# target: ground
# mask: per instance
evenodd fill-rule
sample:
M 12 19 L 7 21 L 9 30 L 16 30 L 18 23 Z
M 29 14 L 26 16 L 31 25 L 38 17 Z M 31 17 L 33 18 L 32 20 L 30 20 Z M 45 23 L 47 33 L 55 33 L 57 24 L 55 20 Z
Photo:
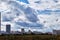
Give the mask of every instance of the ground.
M 0 35 L 0 40 L 60 40 L 60 35 Z

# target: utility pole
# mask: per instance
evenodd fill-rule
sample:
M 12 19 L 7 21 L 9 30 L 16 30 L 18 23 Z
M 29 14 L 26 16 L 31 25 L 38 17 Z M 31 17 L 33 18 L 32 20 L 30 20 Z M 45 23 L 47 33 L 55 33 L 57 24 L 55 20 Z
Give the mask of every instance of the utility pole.
M 1 33 L 1 11 L 0 13 L 0 35 Z

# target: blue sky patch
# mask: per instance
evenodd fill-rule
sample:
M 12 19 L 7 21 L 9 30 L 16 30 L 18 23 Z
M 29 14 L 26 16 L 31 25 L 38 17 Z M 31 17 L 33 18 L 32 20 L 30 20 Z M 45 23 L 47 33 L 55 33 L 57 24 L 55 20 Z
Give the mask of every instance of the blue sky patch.
M 19 0 L 17 1 L 23 2 L 29 4 L 28 0 Z

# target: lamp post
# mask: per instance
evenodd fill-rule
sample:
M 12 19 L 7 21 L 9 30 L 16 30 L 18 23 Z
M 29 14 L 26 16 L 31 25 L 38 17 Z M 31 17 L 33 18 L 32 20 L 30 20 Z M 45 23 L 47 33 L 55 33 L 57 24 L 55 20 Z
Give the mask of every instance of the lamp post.
M 1 33 L 1 11 L 0 13 L 0 35 Z

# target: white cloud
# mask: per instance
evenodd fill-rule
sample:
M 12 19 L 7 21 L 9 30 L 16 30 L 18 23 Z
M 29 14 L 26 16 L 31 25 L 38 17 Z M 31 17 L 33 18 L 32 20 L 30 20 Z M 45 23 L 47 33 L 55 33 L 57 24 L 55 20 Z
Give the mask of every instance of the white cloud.
M 7 3 L 1 2 L 0 5 L 0 13 L 2 11 L 6 11 L 10 8 L 9 5 L 5 4 Z
M 9 18 L 13 18 L 13 20 L 9 22 L 2 22 L 2 30 L 5 30 L 5 27 L 3 27 L 7 25 L 5 24 L 11 24 L 13 29 L 12 30 L 16 31 L 17 30 L 21 30 L 17 28 L 20 27 L 23 28 L 23 27 L 15 24 L 16 21 L 22 21 L 30 23 L 33 23 L 29 21 L 26 17 L 24 13 L 24 11 L 23 11 L 17 7 L 14 7 L 5 3 L 6 2 L 4 2 L 0 4 L 0 9 L 1 11 L 8 10 L 10 11 L 1 12 L 3 13 L 2 16 L 3 17 L 4 16 L 8 18 L 9 20 Z M 47 32 L 47 30 L 50 31 L 53 29 L 57 29 L 59 28 L 60 30 L 60 25 L 57 24 L 60 24 L 60 18 L 59 14 L 55 13 L 57 14 L 53 13 L 51 13 L 51 15 L 49 15 L 43 14 L 45 15 L 41 14 L 35 16 L 37 16 L 39 20 L 36 22 L 42 24 L 45 26 L 41 29 L 34 29 L 30 28 L 30 30 L 35 31 Z M 42 10 L 49 9 L 54 10 L 60 8 L 60 6 L 57 4 L 60 4 L 60 0 L 58 3 L 56 3 L 51 0 L 47 1 L 49 0 L 45 1 L 47 0 L 28 0 L 30 4 L 26 4 L 21 2 L 15 1 L 26 8 L 25 9 L 28 7 L 30 7 L 34 10 Z M 15 8 L 19 10 L 22 14 L 18 16 L 14 15 L 16 14 L 14 10 Z M 41 3 L 39 4 L 35 3 L 33 3 L 37 1 L 41 1 Z M 4 13 L 8 13 L 6 12 L 11 12 L 9 15 Z M 29 28 L 26 28 L 27 31 Z M 36 13 L 34 12 L 33 12 L 34 14 Z M 58 21 L 55 20 L 59 19 L 58 20 Z M 12 9 L 13 7 L 13 11 Z M 57 5 L 59 6 L 56 6 Z M 37 11 L 36 12 L 37 14 Z M 3 20 L 3 19 L 2 18 L 2 20 Z M 17 27 L 17 26 L 18 26 L 19 27 Z M 58 28 L 57 27 L 58 25 Z
M 50 28 L 53 29 L 60 29 L 60 16 L 57 16 L 60 14 L 57 15 L 53 13 L 50 15 L 45 15 L 47 14 L 41 15 L 42 14 L 38 15 L 39 21 L 38 22 L 43 24 L 44 25 L 43 29 L 44 28 L 46 27 L 47 29 L 46 30 Z
M 28 0 L 30 4 L 28 5 L 31 7 L 35 9 L 40 10 L 49 9 L 54 10 L 58 7 L 55 6 L 58 5 L 60 2 L 59 0 L 58 1 L 58 3 L 56 3 L 52 0 Z M 39 3 L 34 3 L 37 1 L 41 2 Z M 60 6 L 59 5 L 59 7 L 60 7 Z

